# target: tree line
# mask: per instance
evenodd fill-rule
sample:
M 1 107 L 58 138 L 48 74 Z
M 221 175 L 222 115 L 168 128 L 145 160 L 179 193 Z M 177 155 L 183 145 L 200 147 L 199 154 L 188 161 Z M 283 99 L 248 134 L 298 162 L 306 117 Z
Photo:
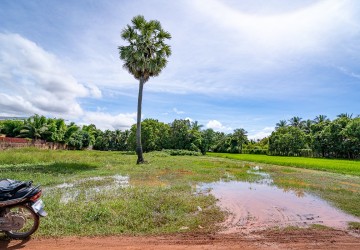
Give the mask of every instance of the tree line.
M 103 131 L 99 129 L 93 124 L 80 126 L 72 122 L 67 124 L 64 119 L 54 118 L 48 118 L 36 114 L 24 120 L 6 120 L 0 121 L 0 133 L 8 137 L 16 137 L 53 142 L 64 143 L 71 149 L 82 149 L 90 147 L 96 150 L 132 151 L 136 149 L 136 123 L 128 130 L 123 131 L 119 130 L 107 130 Z M 179 149 L 200 152 L 204 154 L 208 151 L 237 153 L 241 153 L 244 144 L 248 142 L 247 133 L 244 129 L 236 129 L 234 133 L 228 134 L 221 132 L 217 132 L 212 129 L 207 129 L 203 130 L 201 125 L 196 121 L 193 122 L 186 119 L 176 119 L 170 123 L 164 123 L 154 119 L 146 119 L 141 122 L 142 126 L 141 134 L 142 138 L 142 145 L 144 152 L 156 151 L 166 149 Z
M 142 140 L 142 147 L 145 152 L 158 151 L 166 149 L 187 150 L 205 154 L 210 151 L 214 152 L 235 153 L 266 154 L 272 155 L 341 158 L 355 159 L 360 157 L 360 118 L 347 114 L 342 114 L 332 121 L 324 115 L 320 115 L 312 120 L 304 120 L 299 117 L 294 117 L 287 121 L 282 120 L 276 124 L 275 130 L 271 135 L 260 140 L 249 140 L 247 133 L 243 128 L 236 129 L 231 133 L 218 132 L 210 128 L 206 129 L 196 121 L 192 121 L 185 119 L 176 119 L 170 123 L 161 122 L 155 119 L 145 119 L 141 122 L 142 126 L 141 134 Z M 136 133 L 137 127 L 135 123 L 129 130 L 99 130 L 94 124 L 79 126 L 72 122 L 67 124 L 63 119 L 51 118 L 35 115 L 23 120 L 8 120 L 0 121 L 0 133 L 10 137 L 20 137 L 66 144 L 71 149 L 79 149 L 89 148 L 106 151 L 136 151 Z
M 0 121 L 0 134 L 3 134 L 8 137 L 13 137 L 26 138 L 36 140 L 43 140 L 49 142 L 54 142 L 66 144 L 73 149 L 81 149 L 86 148 L 94 144 L 96 137 L 100 131 L 93 124 L 80 127 L 73 122 L 66 124 L 65 119 L 47 118 L 36 114 L 24 120 L 6 120 Z
M 360 116 L 353 118 L 353 115 L 344 113 L 339 115 L 332 121 L 324 115 L 320 115 L 311 120 L 304 120 L 299 117 L 294 117 L 287 121 L 283 120 L 276 124 L 275 130 L 269 138 L 269 154 L 274 155 L 302 156 L 313 157 L 342 158 L 355 159 L 360 157 Z

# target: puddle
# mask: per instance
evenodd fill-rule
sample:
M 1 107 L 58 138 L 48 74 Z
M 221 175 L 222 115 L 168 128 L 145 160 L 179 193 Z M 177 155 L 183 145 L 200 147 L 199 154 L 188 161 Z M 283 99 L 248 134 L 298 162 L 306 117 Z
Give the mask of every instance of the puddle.
M 60 201 L 60 202 L 65 204 L 69 202 L 74 201 L 78 198 L 81 193 L 80 187 L 88 185 L 91 187 L 85 188 L 84 192 L 86 199 L 90 199 L 96 194 L 103 193 L 115 190 L 119 188 L 124 188 L 129 187 L 129 176 L 113 175 L 115 176 L 99 177 L 92 177 L 84 179 L 71 183 L 63 183 L 52 187 L 48 187 L 43 189 L 45 195 L 53 190 L 57 190 L 61 191 L 62 195 Z M 91 185 L 92 183 L 97 185 Z
M 252 168 L 251 173 L 256 173 L 262 175 L 264 179 L 253 183 L 237 181 L 221 181 L 213 183 L 200 185 L 197 190 L 202 193 L 207 191 L 212 194 L 219 200 L 218 204 L 224 209 L 229 212 L 229 218 L 223 223 L 224 228 L 223 233 L 228 233 L 243 232 L 247 233 L 268 228 L 293 226 L 302 227 L 306 227 L 312 224 L 318 224 L 339 229 L 346 229 L 348 221 L 355 221 L 360 222 L 359 218 L 345 213 L 329 204 L 329 203 L 314 195 L 309 194 L 303 191 L 284 190 L 272 185 L 272 181 L 267 173 L 258 172 L 259 169 Z

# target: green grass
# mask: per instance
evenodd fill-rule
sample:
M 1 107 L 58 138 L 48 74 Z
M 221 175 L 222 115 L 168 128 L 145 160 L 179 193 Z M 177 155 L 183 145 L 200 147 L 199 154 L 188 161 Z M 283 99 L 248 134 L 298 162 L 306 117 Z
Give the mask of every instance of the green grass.
M 131 155 L 127 153 L 117 152 L 89 151 L 63 151 L 41 150 L 30 148 L 25 149 L 17 149 L 0 151 L 0 176 L 16 179 L 31 179 L 43 185 L 51 185 L 60 184 L 64 182 L 70 182 L 87 177 L 102 176 L 108 176 L 117 174 L 124 175 L 129 175 L 134 182 L 142 183 L 142 185 L 151 185 L 151 181 L 160 182 L 167 184 L 173 184 L 195 182 L 209 182 L 216 181 L 229 174 L 237 176 L 242 180 L 253 180 L 259 177 L 246 172 L 251 168 L 247 163 L 246 167 L 242 162 L 236 162 L 214 158 L 210 159 L 202 156 L 170 156 L 161 152 L 156 152 L 145 154 L 147 164 L 141 165 L 136 165 L 136 155 Z
M 319 195 L 336 206 L 356 216 L 360 216 L 360 176 L 350 175 L 283 166 L 249 163 L 249 158 L 244 160 L 204 156 L 171 156 L 165 152 L 152 152 L 144 155 L 147 164 L 136 165 L 136 155 L 127 153 L 91 151 L 54 151 L 29 148 L 0 151 L 0 178 L 33 180 L 35 184 L 41 184 L 44 189 L 43 199 L 49 216 L 41 220 L 41 226 L 36 235 L 41 236 L 88 235 L 109 235 L 124 234 L 128 235 L 149 234 L 164 234 L 182 232 L 215 232 L 218 228 L 216 223 L 223 221 L 225 215 L 216 204 L 216 198 L 210 195 L 197 194 L 196 187 L 199 183 L 227 180 L 255 181 L 263 177 L 248 172 L 252 166 L 261 165 L 263 171 L 269 174 L 277 186 L 285 190 L 293 190 L 300 193 L 309 192 Z M 128 176 L 130 188 L 116 186 L 113 177 L 114 175 Z M 97 188 L 105 187 L 110 181 L 114 186 L 113 190 L 97 192 Z M 55 188 L 63 183 L 71 184 L 72 187 Z M 64 197 L 72 195 L 71 199 L 64 203 Z
M 38 235 L 49 236 L 80 235 L 108 235 L 125 234 L 130 235 L 149 234 L 168 233 L 179 232 L 181 227 L 186 226 L 192 231 L 199 231 L 199 225 L 205 228 L 204 232 L 211 232 L 217 229 L 214 222 L 220 222 L 224 217 L 223 213 L 215 206 L 215 198 L 211 196 L 197 196 L 193 195 L 189 186 L 183 185 L 165 188 L 157 187 L 136 187 L 120 189 L 115 189 L 113 192 L 93 194 L 90 199 L 85 197 L 86 189 L 80 189 L 80 194 L 77 199 L 66 204 L 60 202 L 61 193 L 60 189 L 50 196 L 46 196 L 46 207 L 49 212 L 49 218 L 42 220 L 41 230 L 39 230 Z M 204 208 L 200 214 L 196 206 L 200 206 Z
M 348 225 L 350 230 L 352 230 L 360 232 L 360 223 L 358 222 L 349 222 Z
M 259 155 L 249 154 L 239 154 L 217 153 L 208 153 L 209 156 L 216 157 L 220 157 L 240 160 L 243 161 L 255 162 L 269 164 L 284 166 L 290 166 L 323 171 L 360 176 L 360 161 L 352 160 L 325 159 L 319 158 L 292 157 L 278 156 Z
M 81 151 L 61 151 L 41 150 L 29 148 L 0 151 L 0 174 L 1 178 L 25 180 L 33 180 L 35 184 L 42 184 L 44 191 L 43 199 L 49 216 L 41 220 L 41 227 L 36 235 L 43 236 L 86 235 L 137 234 L 152 234 L 184 232 L 181 228 L 187 228 L 185 232 L 213 232 L 217 230 L 217 223 L 224 219 L 224 214 L 216 204 L 215 196 L 196 194 L 196 184 L 202 182 L 212 182 L 220 179 L 255 180 L 260 178 L 256 175 L 247 173 L 251 166 L 223 159 L 210 159 L 200 156 L 170 156 L 163 152 L 155 152 L 144 155 L 149 164 L 136 165 L 136 156 L 132 154 L 117 152 Z M 120 175 L 129 177 L 131 187 L 127 188 L 116 187 L 112 190 L 97 192 L 93 189 L 106 185 L 108 181 L 113 181 L 113 175 Z M 55 186 L 63 183 L 72 184 L 73 188 L 55 188 Z M 75 192 L 77 194 L 67 202 L 63 202 L 63 197 Z M 199 212 L 198 207 L 203 208 Z M 93 177 L 103 177 L 102 179 Z

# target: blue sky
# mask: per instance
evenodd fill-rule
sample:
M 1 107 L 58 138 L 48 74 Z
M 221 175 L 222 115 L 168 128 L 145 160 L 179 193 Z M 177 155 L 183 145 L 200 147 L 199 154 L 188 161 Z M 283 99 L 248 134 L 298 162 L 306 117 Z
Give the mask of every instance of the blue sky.
M 143 118 L 154 118 L 164 122 L 170 122 L 177 118 L 188 118 L 219 131 L 230 132 L 236 128 L 244 128 L 252 139 L 268 135 L 279 120 L 299 116 L 305 119 L 312 119 L 320 113 L 332 118 L 341 113 L 360 114 L 360 2 L 355 0 L 296 0 L 292 1 L 278 0 L 259 1 L 211 0 L 147 1 L 91 0 L 63 1 L 41 0 L 0 0 L 0 116 L 26 116 L 36 113 L 52 117 L 61 117 L 83 124 L 95 123 L 101 129 L 127 129 L 135 122 L 137 100 L 138 82 L 122 68 L 117 47 L 124 44 L 120 37 L 120 32 L 135 15 L 142 14 L 147 20 L 156 19 L 162 23 L 163 28 L 172 34 L 171 45 L 173 53 L 167 66 L 159 77 L 151 78 L 145 85 L 143 103 Z

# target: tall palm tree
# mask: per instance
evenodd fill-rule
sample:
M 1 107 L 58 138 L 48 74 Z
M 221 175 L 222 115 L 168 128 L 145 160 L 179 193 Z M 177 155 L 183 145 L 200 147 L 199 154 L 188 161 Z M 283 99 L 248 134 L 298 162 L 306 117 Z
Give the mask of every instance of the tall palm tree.
M 127 25 L 127 27 L 122 30 L 121 35 L 122 39 L 129 43 L 127 46 L 118 46 L 120 57 L 124 62 L 123 67 L 139 81 L 138 105 L 137 110 L 137 121 L 136 142 L 137 146 L 136 151 L 138 157 L 137 164 L 144 163 L 141 140 L 141 117 L 142 103 L 143 87 L 150 77 L 154 77 L 159 75 L 168 62 L 167 59 L 171 54 L 171 49 L 169 45 L 165 44 L 165 39 L 171 39 L 170 33 L 163 30 L 159 21 L 155 20 L 146 21 L 144 17 L 139 15 L 132 19 L 132 25 Z

